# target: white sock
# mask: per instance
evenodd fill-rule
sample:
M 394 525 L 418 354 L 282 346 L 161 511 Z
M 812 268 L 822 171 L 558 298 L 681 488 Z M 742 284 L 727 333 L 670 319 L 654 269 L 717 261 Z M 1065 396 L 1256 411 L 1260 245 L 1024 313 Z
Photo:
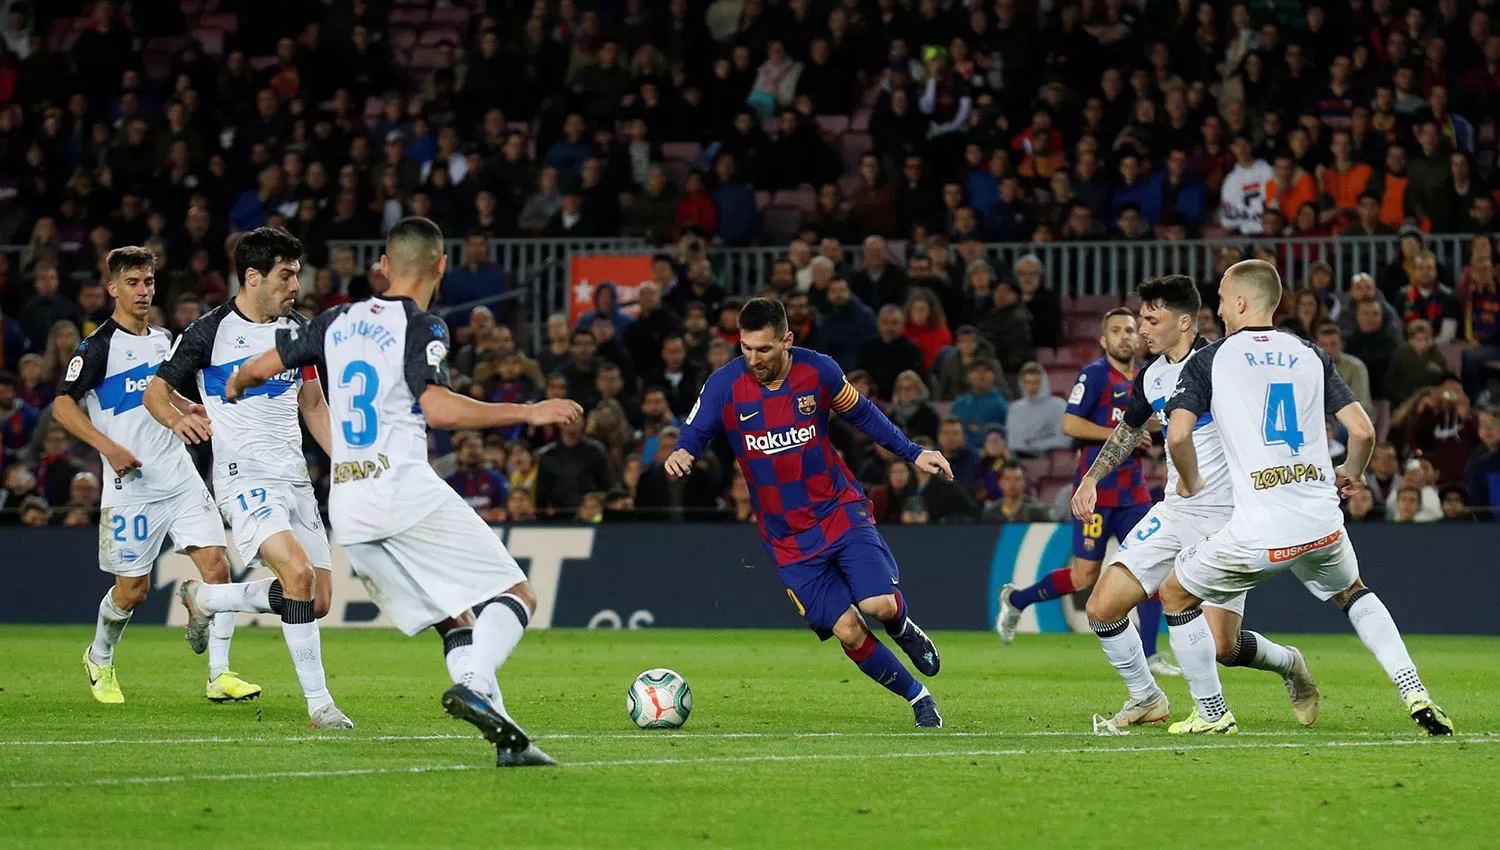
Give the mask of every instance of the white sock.
M 923 699 L 930 696 L 930 692 L 926 686 L 922 685 L 918 694 L 909 700 L 909 703 L 914 706 Z
M 1118 672 L 1126 684 L 1133 699 L 1141 699 L 1161 691 L 1150 671 L 1139 632 L 1133 627 L 1128 617 L 1114 623 L 1099 623 L 1091 620 L 1090 624 L 1099 638 L 1105 655 Z
M 321 658 L 320 632 L 318 624 L 312 615 L 312 600 L 285 599 L 283 603 L 283 635 L 311 714 L 326 705 L 332 704 L 333 700 L 326 686 L 326 677 Z
M 470 666 L 476 681 L 482 685 L 497 709 L 504 712 L 503 703 L 495 672 L 504 664 L 519 642 L 529 621 L 530 613 L 522 599 L 510 594 L 504 594 L 484 607 L 473 628 Z M 469 685 L 473 690 L 482 691 Z
M 1387 608 L 1372 591 L 1367 589 L 1357 594 L 1346 610 L 1351 623 L 1364 644 L 1379 662 L 1393 683 L 1397 685 L 1403 698 L 1411 691 L 1424 689 L 1416 669 L 1397 627 Z
M 197 596 L 198 602 L 205 613 L 215 614 L 227 612 L 273 613 L 269 598 L 271 585 L 277 580 L 271 578 L 255 582 L 216 584 L 202 584 Z
M 1216 649 L 1212 633 L 1200 608 L 1179 614 L 1166 614 L 1171 646 L 1203 719 L 1212 722 L 1219 720 L 1226 710 L 1217 668 Z
M 1295 660 L 1290 650 L 1270 640 L 1258 632 L 1245 630 L 1240 633 L 1242 641 L 1254 639 L 1254 654 L 1242 662 L 1242 666 L 1273 672 L 1283 676 L 1290 675 Z
M 106 592 L 100 603 L 96 625 L 96 632 L 90 651 L 91 660 L 98 665 L 109 665 L 113 663 L 113 652 L 131 618 L 132 614 L 119 608 L 113 600 L 113 587 Z
M 209 680 L 211 681 L 221 674 L 229 670 L 230 643 L 235 627 L 235 614 L 231 612 L 223 612 L 213 615 L 210 626 L 207 652 L 209 667 Z

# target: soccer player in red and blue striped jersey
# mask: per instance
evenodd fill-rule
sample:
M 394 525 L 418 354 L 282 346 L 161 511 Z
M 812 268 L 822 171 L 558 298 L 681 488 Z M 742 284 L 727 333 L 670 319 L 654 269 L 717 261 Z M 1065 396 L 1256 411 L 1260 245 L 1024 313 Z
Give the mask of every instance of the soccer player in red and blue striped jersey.
M 1012 642 L 1022 612 L 1028 606 L 1092 587 L 1098 578 L 1108 538 L 1122 539 L 1148 513 L 1153 504 L 1138 457 L 1133 454 L 1092 486 L 1096 488 L 1096 507 L 1089 521 L 1074 519 L 1073 561 L 1070 567 L 1054 570 L 1029 587 L 1015 588 L 1007 583 L 1000 591 L 1001 612 L 998 630 L 1003 644 Z M 1069 396 L 1062 431 L 1082 443 L 1073 485 L 1076 491 L 1096 459 L 1100 449 L 1123 419 L 1133 393 L 1136 373 L 1133 366 L 1140 340 L 1135 316 L 1126 308 L 1117 308 L 1104 315 L 1099 343 L 1105 355 L 1083 367 Z M 1180 675 L 1180 671 L 1155 652 L 1161 619 L 1161 602 L 1154 598 L 1137 605 L 1143 648 L 1156 675 Z
M 712 437 L 721 431 L 727 435 L 750 491 L 762 537 L 793 604 L 822 641 L 837 636 L 845 652 L 868 677 L 910 702 L 918 727 L 942 727 L 934 697 L 867 628 L 860 612 L 877 619 L 923 675 L 936 676 L 941 662 L 935 645 L 908 616 L 894 557 L 875 527 L 871 504 L 829 440 L 830 415 L 837 414 L 872 437 L 880 445 L 926 472 L 953 477 L 948 463 L 939 452 L 921 450 L 848 383 L 836 361 L 817 352 L 795 346 L 781 302 L 756 297 L 739 314 L 741 356 L 709 377 L 664 467 L 671 478 L 687 476 Z

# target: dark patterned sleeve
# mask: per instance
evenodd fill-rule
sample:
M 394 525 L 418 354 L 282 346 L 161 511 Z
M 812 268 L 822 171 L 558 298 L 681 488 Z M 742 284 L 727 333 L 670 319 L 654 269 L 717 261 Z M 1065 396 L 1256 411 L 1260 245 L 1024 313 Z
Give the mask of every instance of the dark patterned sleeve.
M 407 326 L 404 374 L 409 389 L 416 400 L 420 398 L 428 385 L 451 386 L 448 361 L 450 339 L 448 329 L 443 320 L 427 312 L 416 312 L 409 317 Z
M 103 381 L 107 373 L 110 333 L 107 328 L 104 333 L 96 333 L 81 343 L 68 363 L 62 382 L 59 387 L 59 393 L 67 395 L 76 402 L 81 401 L 86 395 Z
M 324 344 L 327 329 L 332 320 L 343 312 L 343 307 L 323 312 L 304 326 L 278 330 L 276 334 L 276 347 L 286 368 L 296 368 L 321 365 L 324 358 Z
M 217 323 L 205 317 L 188 326 L 175 340 L 167 358 L 157 370 L 156 376 L 161 378 L 174 389 L 181 389 L 192 381 L 193 376 L 203 368 L 209 365 Z
M 1330 415 L 1335 415 L 1349 405 L 1359 403 L 1352 390 L 1337 369 L 1333 360 L 1322 349 L 1313 347 L 1323 361 L 1325 376 L 1325 412 Z
M 1209 410 L 1212 396 L 1212 365 L 1213 357 L 1219 346 L 1218 342 L 1191 356 L 1185 363 L 1179 375 L 1177 385 L 1165 408 L 1168 413 L 1178 409 L 1188 410 L 1195 416 L 1200 416 Z
M 1132 429 L 1140 429 L 1145 427 L 1152 417 L 1154 413 L 1149 400 L 1146 396 L 1144 388 L 1148 366 L 1138 369 L 1133 382 L 1129 400 L 1123 415 L 1123 422 Z

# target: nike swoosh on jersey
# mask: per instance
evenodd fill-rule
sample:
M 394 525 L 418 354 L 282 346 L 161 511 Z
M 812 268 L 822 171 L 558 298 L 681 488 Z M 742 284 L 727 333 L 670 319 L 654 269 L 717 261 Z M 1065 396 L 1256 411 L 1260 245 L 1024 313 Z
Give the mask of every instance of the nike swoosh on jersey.
M 1117 399 L 1124 398 L 1128 394 L 1128 390 L 1124 391 L 1116 392 L 1112 393 L 1113 398 Z
M 751 418 L 760 414 L 758 410 L 749 414 L 739 416 L 739 421 L 746 421 Z

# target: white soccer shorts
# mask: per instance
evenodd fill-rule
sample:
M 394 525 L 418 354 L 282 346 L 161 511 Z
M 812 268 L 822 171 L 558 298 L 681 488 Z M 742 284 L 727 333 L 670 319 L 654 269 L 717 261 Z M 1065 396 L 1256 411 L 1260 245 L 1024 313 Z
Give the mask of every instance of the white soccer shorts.
M 386 539 L 344 545 L 352 566 L 368 590 L 370 598 L 408 637 L 495 597 L 527 579 L 496 533 L 452 490 L 431 513 L 406 530 Z
M 258 553 L 262 544 L 273 535 L 288 531 L 295 535 L 315 569 L 331 570 L 331 548 L 320 515 L 314 490 L 310 484 L 277 482 L 258 485 L 238 481 L 234 490 L 222 496 L 218 506 L 229 522 L 236 548 L 243 564 L 261 563 Z
M 1248 546 L 1237 541 L 1230 528 L 1223 529 L 1181 553 L 1176 560 L 1175 570 L 1179 581 L 1186 590 L 1206 602 L 1223 603 L 1236 594 L 1245 592 L 1280 572 L 1290 569 L 1311 593 L 1321 601 L 1327 601 L 1352 586 L 1359 577 L 1356 554 L 1341 523 L 1330 535 L 1299 545 L 1272 549 Z
M 100 514 L 99 554 L 101 570 L 123 577 L 139 577 L 149 575 L 164 546 L 166 537 L 170 534 L 177 551 L 225 546 L 223 522 L 208 491 L 202 487 L 188 490 L 175 496 L 142 505 L 105 507 Z
M 1171 570 L 1176 559 L 1183 550 L 1222 529 L 1232 516 L 1232 508 L 1191 511 L 1181 509 L 1159 501 L 1124 538 L 1111 561 L 1125 567 L 1140 583 L 1148 597 L 1155 594 Z M 1222 608 L 1243 616 L 1245 605 L 1244 593 L 1222 603 L 1204 601 L 1211 606 Z

